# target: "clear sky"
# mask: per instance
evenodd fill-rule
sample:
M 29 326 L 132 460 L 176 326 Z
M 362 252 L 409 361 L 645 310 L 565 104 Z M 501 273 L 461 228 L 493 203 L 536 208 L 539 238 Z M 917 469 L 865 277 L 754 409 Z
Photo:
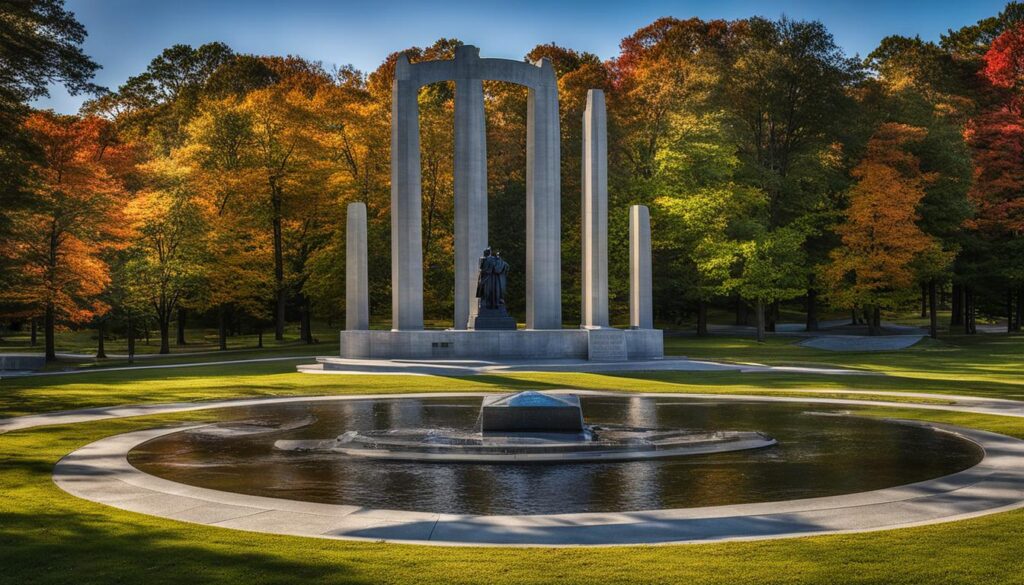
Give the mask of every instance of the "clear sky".
M 97 75 L 97 83 L 114 89 L 130 76 L 143 71 L 150 60 L 168 46 L 178 43 L 197 45 L 211 41 L 224 41 L 238 52 L 282 55 L 291 54 L 322 62 L 327 66 L 351 64 L 367 72 L 375 69 L 388 53 L 408 47 L 428 45 L 443 36 L 479 46 L 483 55 L 519 59 L 537 44 L 550 42 L 599 55 L 603 60 L 617 55 L 619 40 L 661 16 L 737 19 L 757 15 L 822 21 L 849 54 L 867 55 L 885 35 L 897 34 L 938 40 L 940 34 L 998 13 L 1006 3 L 1002 0 L 904 0 L 900 1 L 702 0 L 672 1 L 661 0 L 571 1 L 545 0 L 464 1 L 308 0 L 67 0 L 66 5 L 88 29 L 85 51 L 104 68 Z M 60 88 L 54 88 L 51 98 L 36 105 L 68 113 L 76 112 L 83 98 L 69 96 Z

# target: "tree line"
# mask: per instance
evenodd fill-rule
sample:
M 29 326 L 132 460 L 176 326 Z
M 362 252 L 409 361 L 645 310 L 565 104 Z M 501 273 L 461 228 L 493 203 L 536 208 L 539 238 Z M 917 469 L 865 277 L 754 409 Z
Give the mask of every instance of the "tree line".
M 536 46 L 524 59 L 550 58 L 558 77 L 562 141 L 563 311 L 569 324 L 579 321 L 581 122 L 588 88 L 604 89 L 608 105 L 609 211 L 611 308 L 624 315 L 628 296 L 627 207 L 641 203 L 651 208 L 654 255 L 655 317 L 671 326 L 694 318 L 699 334 L 706 334 L 709 307 L 735 309 L 738 323 L 754 319 L 759 338 L 775 327 L 781 303 L 803 302 L 809 329 L 816 329 L 820 307 L 849 309 L 877 333 L 881 312 L 921 305 L 936 335 L 939 297 L 949 298 L 953 324 L 973 334 L 978 316 L 1006 317 L 1009 330 L 1020 330 L 1024 303 L 1024 6 L 1013 2 L 1000 14 L 943 35 L 938 43 L 891 35 L 866 57 L 847 56 L 821 22 L 753 17 L 737 21 L 661 18 L 622 40 L 620 54 L 611 60 L 552 44 Z M 43 327 L 47 356 L 53 357 L 55 328 L 93 327 L 101 343 L 112 328 L 133 333 L 135 323 L 150 321 L 159 331 L 161 353 L 184 342 L 188 319 L 217 324 L 222 349 L 233 331 L 271 332 L 282 340 L 286 321 L 299 321 L 301 338 L 312 343 L 312 318 L 339 323 L 344 311 L 344 208 L 352 200 L 367 204 L 371 316 L 382 325 L 390 313 L 390 92 L 395 60 L 403 52 L 415 61 L 453 58 L 458 39 L 393 53 L 373 72 L 331 68 L 301 58 L 239 54 L 223 43 L 171 46 L 113 91 L 90 82 L 97 66 L 79 49 L 86 32 L 58 0 L 3 4 L 0 58 L 9 74 L 0 77 L 0 242 L 0 312 L 13 325 Z M 422 164 L 425 313 L 442 325 L 453 314 L 453 83 L 425 86 L 419 97 Z M 486 81 L 490 241 L 518 271 L 509 276 L 510 310 L 524 311 L 526 88 Z M 53 80 L 91 96 L 78 115 L 62 115 L 28 106 Z

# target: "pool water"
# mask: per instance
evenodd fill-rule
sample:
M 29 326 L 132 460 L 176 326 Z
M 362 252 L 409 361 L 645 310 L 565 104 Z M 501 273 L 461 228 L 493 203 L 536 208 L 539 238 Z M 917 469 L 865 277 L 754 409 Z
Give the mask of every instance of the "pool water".
M 252 495 L 373 508 L 459 514 L 543 514 L 627 511 L 750 503 L 846 494 L 928 480 L 968 468 L 982 459 L 980 447 L 951 434 L 914 425 L 857 416 L 857 407 L 835 411 L 826 406 L 772 402 L 621 396 L 581 396 L 586 423 L 701 430 L 761 431 L 779 440 L 776 446 L 757 450 L 644 461 L 546 464 L 484 464 L 378 461 L 333 454 L 278 451 L 272 446 L 279 439 L 331 439 L 346 431 L 437 428 L 469 430 L 477 428 L 481 397 L 305 402 L 216 410 L 220 428 L 170 434 L 137 447 L 129 454 L 130 463 L 145 472 L 189 485 Z

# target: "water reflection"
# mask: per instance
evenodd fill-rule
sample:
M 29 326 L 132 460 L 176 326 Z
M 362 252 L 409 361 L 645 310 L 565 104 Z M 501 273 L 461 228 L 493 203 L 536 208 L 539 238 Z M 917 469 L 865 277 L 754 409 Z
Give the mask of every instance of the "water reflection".
M 314 424 L 294 430 L 243 436 L 214 436 L 192 433 L 176 433 L 133 449 L 129 460 L 144 471 L 187 484 L 254 495 L 381 508 L 467 514 L 521 514 L 620 511 L 730 504 L 833 495 L 876 489 L 933 478 L 967 468 L 981 458 L 980 450 L 970 443 L 944 433 L 866 418 L 819 416 L 797 404 L 626 397 L 582 397 L 582 404 L 588 424 L 621 424 L 702 430 L 760 430 L 778 439 L 779 445 L 767 449 L 672 459 L 611 463 L 502 465 L 388 462 L 331 455 L 274 451 L 275 440 L 331 438 L 347 430 L 378 430 L 392 428 L 426 428 L 473 429 L 477 423 L 480 398 L 358 400 L 327 403 L 298 403 L 226 409 L 220 413 L 223 420 L 278 424 L 314 416 Z

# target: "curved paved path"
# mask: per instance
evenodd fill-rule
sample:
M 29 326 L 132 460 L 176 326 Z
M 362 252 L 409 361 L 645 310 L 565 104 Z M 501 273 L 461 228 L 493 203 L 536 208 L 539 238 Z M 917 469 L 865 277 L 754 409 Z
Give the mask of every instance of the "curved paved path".
M 9 378 L 32 377 L 69 375 L 124 371 L 129 370 L 133 371 L 144 370 L 225 365 L 233 365 L 251 363 L 309 360 L 316 356 L 284 356 L 282 357 L 254 358 L 199 362 L 170 363 L 164 364 L 122 366 L 108 367 L 81 368 L 53 371 L 19 371 L 3 372 L 1 378 Z
M 852 335 L 821 335 L 809 338 L 799 342 L 798 345 L 824 350 L 839 352 L 882 351 L 891 351 L 905 349 L 914 345 L 923 339 L 925 335 L 889 335 L 868 337 Z
M 317 364 L 299 365 L 297 370 L 303 373 L 333 375 L 405 375 L 468 376 L 486 374 L 553 372 L 580 373 L 604 373 L 678 371 L 737 371 L 741 373 L 802 373 L 809 374 L 885 376 L 883 372 L 826 367 L 794 366 L 773 366 L 749 363 L 730 363 L 702 360 L 694 360 L 679 356 L 669 356 L 655 359 L 606 362 L 577 359 L 525 360 L 418 360 L 396 359 L 358 359 L 323 357 L 316 357 Z
M 129 465 L 126 454 L 132 447 L 154 438 L 197 426 L 145 430 L 105 438 L 69 454 L 54 468 L 54 480 L 63 490 L 80 497 L 123 509 L 172 519 L 241 530 L 330 538 L 398 541 L 431 544 L 553 546 L 696 542 L 772 538 L 879 530 L 952 521 L 1024 507 L 1024 441 L 993 433 L 930 424 L 975 442 L 986 451 L 980 464 L 955 474 L 915 484 L 841 496 L 741 505 L 612 513 L 512 516 L 471 516 L 367 509 L 358 507 L 301 502 L 236 494 L 189 486 L 146 474 Z M 865 404 L 861 401 L 835 399 L 721 395 L 702 395 L 712 398 L 835 404 Z M 234 405 L 311 400 L 308 396 L 283 399 L 263 399 L 174 406 L 178 411 Z M 871 404 L 908 408 L 975 411 L 975 407 L 876 402 Z M 475 395 L 466 393 L 385 395 L 390 398 L 459 395 Z M 680 398 L 680 393 L 633 393 L 629 395 Z M 334 396 L 312 400 L 358 400 L 372 396 Z M 1022 416 L 1019 405 L 1017 410 L 1010 416 Z

